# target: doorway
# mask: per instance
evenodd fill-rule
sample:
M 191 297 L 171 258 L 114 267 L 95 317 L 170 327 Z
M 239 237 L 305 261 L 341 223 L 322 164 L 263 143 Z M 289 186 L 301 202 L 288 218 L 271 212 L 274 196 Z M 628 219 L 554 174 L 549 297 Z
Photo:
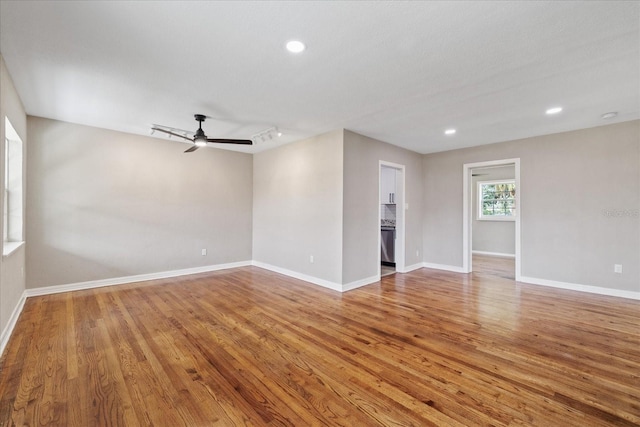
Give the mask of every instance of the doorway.
M 474 272 L 492 276 L 497 276 L 513 280 L 515 276 L 515 190 L 515 164 L 475 168 L 471 169 L 472 180 L 470 189 L 472 194 L 471 205 L 471 227 L 470 234 L 472 253 L 471 265 Z
M 474 257 L 483 262 L 483 268 L 485 268 L 486 257 L 511 258 L 514 266 L 513 277 L 518 281 L 521 275 L 520 240 L 520 158 L 464 164 L 463 168 L 463 272 L 468 273 L 474 271 L 473 264 Z M 512 209 L 513 216 L 509 218 L 496 216 L 485 223 L 477 220 L 488 218 L 483 216 L 482 191 L 480 185 L 491 191 L 501 188 L 514 190 L 505 183 L 511 182 L 515 185 L 515 192 L 512 196 L 513 202 L 508 203 L 502 202 L 497 205 L 506 211 Z M 474 223 L 484 227 L 484 231 L 499 233 L 512 236 L 511 242 L 503 243 L 494 250 L 477 251 L 474 255 Z M 502 220 L 510 221 L 513 225 L 512 231 L 504 231 L 509 229 L 508 224 L 498 224 Z M 485 207 L 485 213 L 491 210 L 491 203 L 487 202 Z M 508 264 L 498 260 L 498 264 Z M 477 197 L 473 198 L 476 192 Z M 510 176 L 508 171 L 512 171 Z
M 379 218 L 378 243 L 379 252 L 378 267 L 378 273 L 380 277 L 398 272 L 404 272 L 405 234 L 405 166 L 380 160 L 379 169 L 379 205 L 378 214 Z

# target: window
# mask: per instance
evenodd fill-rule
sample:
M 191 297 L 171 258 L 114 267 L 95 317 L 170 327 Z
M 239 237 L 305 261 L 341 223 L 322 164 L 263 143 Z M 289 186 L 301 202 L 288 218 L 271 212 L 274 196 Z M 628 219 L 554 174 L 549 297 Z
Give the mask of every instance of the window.
M 488 181 L 478 182 L 478 220 L 515 220 L 516 208 L 516 196 L 515 180 L 501 180 L 499 181 Z
M 3 254 L 7 255 L 20 246 L 23 240 L 23 143 L 8 119 L 5 116 L 5 138 L 4 187 L 3 220 Z

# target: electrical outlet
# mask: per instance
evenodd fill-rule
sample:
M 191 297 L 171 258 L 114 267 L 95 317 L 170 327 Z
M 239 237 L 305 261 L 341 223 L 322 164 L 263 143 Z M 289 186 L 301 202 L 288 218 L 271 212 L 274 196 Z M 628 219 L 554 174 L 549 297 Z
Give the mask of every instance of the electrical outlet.
M 622 269 L 622 265 L 620 264 L 615 264 L 614 267 L 614 273 L 621 274 L 622 274 L 623 270 Z
M 207 249 L 202 249 L 201 251 L 201 255 L 204 256 L 208 255 L 207 254 Z
M 309 256 L 309 261 L 310 263 L 314 263 L 314 256 L 312 255 Z

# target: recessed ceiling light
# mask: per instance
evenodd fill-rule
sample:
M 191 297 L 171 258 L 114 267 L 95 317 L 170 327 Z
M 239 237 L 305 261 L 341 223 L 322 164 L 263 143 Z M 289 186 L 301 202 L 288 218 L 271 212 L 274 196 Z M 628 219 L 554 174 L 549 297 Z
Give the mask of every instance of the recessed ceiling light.
M 618 114 L 618 112 L 607 112 L 609 113 L 602 114 L 601 118 L 604 119 L 608 119 L 616 117 Z
M 559 113 L 563 110 L 562 107 L 554 107 L 546 110 L 546 114 L 549 115 L 551 115 Z
M 456 133 L 456 129 L 448 129 L 443 132 L 447 135 L 452 135 Z
M 306 46 L 301 42 L 296 40 L 292 40 L 292 41 L 287 42 L 286 47 L 289 52 L 294 53 L 300 53 L 305 50 Z

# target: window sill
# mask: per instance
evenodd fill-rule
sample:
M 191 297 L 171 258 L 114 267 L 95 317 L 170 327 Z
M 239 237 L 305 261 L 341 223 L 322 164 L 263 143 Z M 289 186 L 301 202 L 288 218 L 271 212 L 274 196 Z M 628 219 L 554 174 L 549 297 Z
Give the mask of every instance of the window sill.
M 4 242 L 3 247 L 3 256 L 5 257 L 9 256 L 18 249 L 22 246 L 23 246 L 25 242 L 24 241 L 20 241 L 18 242 Z
M 515 222 L 515 217 L 480 217 L 476 219 L 479 221 L 491 221 L 506 222 L 504 221 L 511 222 Z

